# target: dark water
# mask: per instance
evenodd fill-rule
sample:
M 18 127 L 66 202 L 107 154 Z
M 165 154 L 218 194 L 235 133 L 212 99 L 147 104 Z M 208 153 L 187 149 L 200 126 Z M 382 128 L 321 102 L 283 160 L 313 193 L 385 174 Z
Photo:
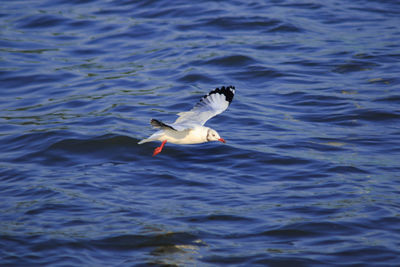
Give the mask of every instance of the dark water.
M 228 1 L 224 2 L 172 1 L 23 1 L 7 0 L 0 3 L 0 118 L 0 256 L 2 266 L 233 266 L 400 266 L 400 1 Z M 230 109 L 207 123 L 227 139 L 227 144 L 213 143 L 183 146 L 167 144 L 162 153 L 153 158 L 151 154 L 158 143 L 136 144 L 140 140 L 153 132 L 148 121 L 153 117 L 168 122 L 174 121 L 178 112 L 187 110 L 212 88 L 231 84 L 236 86 L 237 93 Z

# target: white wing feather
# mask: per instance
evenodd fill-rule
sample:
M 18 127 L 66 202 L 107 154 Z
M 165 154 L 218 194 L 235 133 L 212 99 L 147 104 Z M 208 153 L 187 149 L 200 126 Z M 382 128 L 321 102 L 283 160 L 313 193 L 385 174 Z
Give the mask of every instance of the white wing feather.
M 178 130 L 190 128 L 194 126 L 201 126 L 205 124 L 209 119 L 221 113 L 227 109 L 234 96 L 235 89 L 232 85 L 228 87 L 223 87 L 220 89 L 218 88 L 212 91 L 207 95 L 202 98 L 190 111 L 177 113 L 178 119 L 171 125 Z

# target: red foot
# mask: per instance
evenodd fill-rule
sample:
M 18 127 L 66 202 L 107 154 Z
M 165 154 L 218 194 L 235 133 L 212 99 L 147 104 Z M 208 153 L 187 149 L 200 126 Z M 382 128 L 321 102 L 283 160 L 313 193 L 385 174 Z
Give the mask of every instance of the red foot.
M 154 149 L 153 156 L 155 156 L 161 152 L 164 146 L 167 141 L 168 140 L 164 140 L 161 144 L 161 146 Z

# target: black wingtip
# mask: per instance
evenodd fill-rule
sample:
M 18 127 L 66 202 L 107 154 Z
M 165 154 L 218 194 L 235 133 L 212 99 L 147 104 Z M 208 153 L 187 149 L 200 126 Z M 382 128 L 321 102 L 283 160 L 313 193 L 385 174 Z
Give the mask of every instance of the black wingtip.
M 212 94 L 217 94 L 215 93 L 223 94 L 225 97 L 226 101 L 228 101 L 230 105 L 231 101 L 232 102 L 235 92 L 235 87 L 231 85 L 227 86 L 228 87 L 223 86 L 220 88 L 217 87 L 217 88 L 212 91 L 208 94 L 203 97 L 204 98 Z
M 164 123 L 160 121 L 155 119 L 151 119 L 151 121 L 150 122 L 153 127 L 158 128 L 165 129 L 165 128 L 173 130 L 177 131 L 175 130 L 177 129 L 175 129 L 171 126 Z

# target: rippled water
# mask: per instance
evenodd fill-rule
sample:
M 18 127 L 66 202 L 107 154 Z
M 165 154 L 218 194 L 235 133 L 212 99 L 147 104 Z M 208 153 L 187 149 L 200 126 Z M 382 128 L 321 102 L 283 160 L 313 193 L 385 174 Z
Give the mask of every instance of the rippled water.
M 5 0 L 0 3 L 0 82 L 2 91 L 0 105 L 0 256 L 1 266 L 145 266 L 150 265 L 179 266 L 254 265 L 273 266 L 400 266 L 400 64 L 400 3 L 396 1 L 229 1 L 224 2 L 150 1 L 27 1 Z M 188 110 L 209 90 L 231 83 L 238 90 L 229 110 L 207 122 L 228 142 L 183 146 L 167 144 L 162 153 L 155 157 L 150 156 L 157 143 L 137 144 L 139 140 L 153 133 L 148 120 L 155 118 L 168 122 L 174 121 L 176 112 Z

